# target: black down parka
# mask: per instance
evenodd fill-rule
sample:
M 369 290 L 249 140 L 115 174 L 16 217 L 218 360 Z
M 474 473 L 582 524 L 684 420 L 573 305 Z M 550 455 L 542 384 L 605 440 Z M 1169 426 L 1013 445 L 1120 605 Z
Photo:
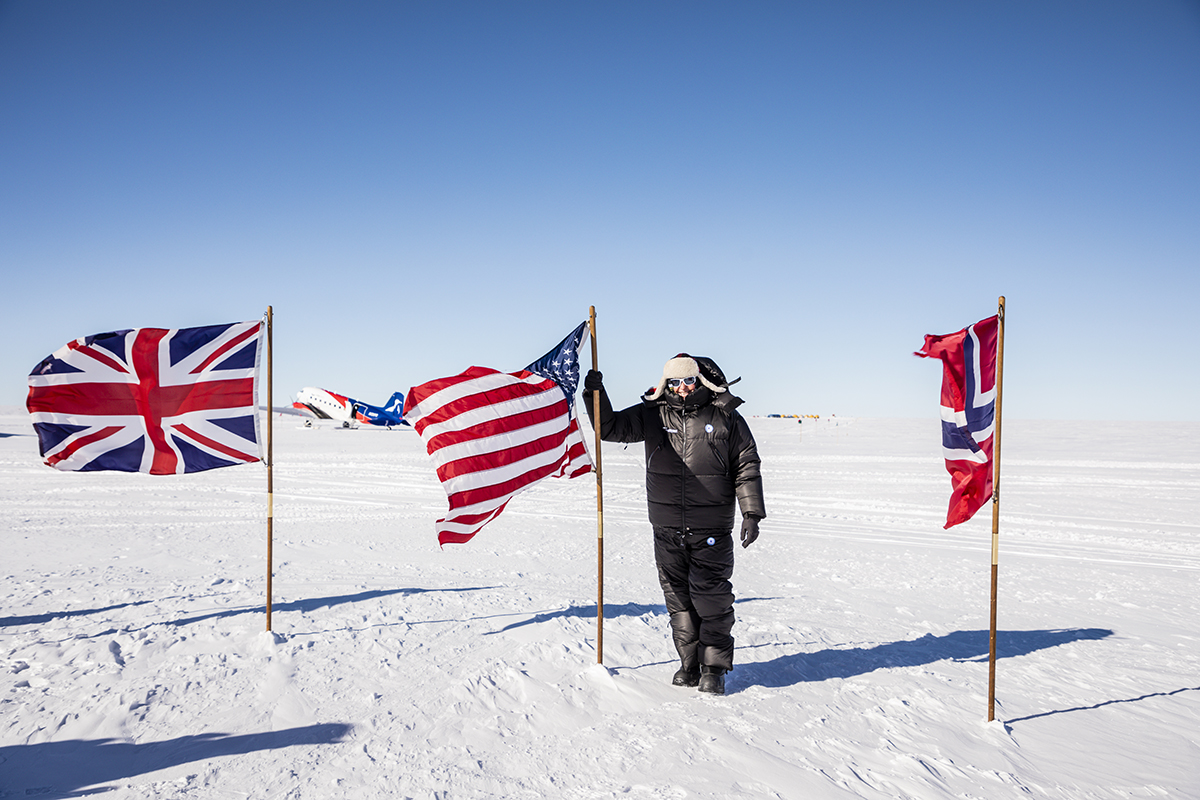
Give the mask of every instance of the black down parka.
M 720 530 L 728 532 L 733 528 L 735 500 L 742 514 L 766 518 L 759 458 L 755 442 L 744 418 L 735 410 L 743 402 L 728 391 L 717 393 L 701 385 L 685 399 L 670 391 L 655 399 L 645 396 L 634 406 L 614 412 L 605 390 L 601 387 L 600 424 L 602 440 L 617 442 L 644 442 L 646 458 L 646 485 L 650 524 L 681 531 Z M 584 400 L 590 418 L 593 414 L 593 393 L 585 391 Z

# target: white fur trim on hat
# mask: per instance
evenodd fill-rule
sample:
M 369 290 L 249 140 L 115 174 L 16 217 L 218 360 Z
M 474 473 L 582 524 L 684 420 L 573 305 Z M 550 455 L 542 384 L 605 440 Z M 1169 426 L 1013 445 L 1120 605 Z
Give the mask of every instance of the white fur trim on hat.
M 678 379 L 690 377 L 695 377 L 699 379 L 700 383 L 716 393 L 726 392 L 725 388 L 714 385 L 703 376 L 696 361 L 689 356 L 681 355 L 668 360 L 664 366 L 662 379 L 652 392 L 647 393 L 648 399 L 656 399 L 662 395 L 666 387 L 668 379 Z

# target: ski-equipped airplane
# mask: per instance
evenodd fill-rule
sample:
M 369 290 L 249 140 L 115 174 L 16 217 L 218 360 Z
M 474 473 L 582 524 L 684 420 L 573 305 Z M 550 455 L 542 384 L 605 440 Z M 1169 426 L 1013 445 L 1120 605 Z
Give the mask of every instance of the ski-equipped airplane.
M 351 427 L 358 423 L 387 427 L 408 425 L 402 418 L 404 395 L 399 392 L 394 393 L 387 403 L 381 407 L 372 405 L 322 389 L 313 387 L 304 387 L 298 393 L 293 408 L 314 419 L 341 422 L 343 427 Z

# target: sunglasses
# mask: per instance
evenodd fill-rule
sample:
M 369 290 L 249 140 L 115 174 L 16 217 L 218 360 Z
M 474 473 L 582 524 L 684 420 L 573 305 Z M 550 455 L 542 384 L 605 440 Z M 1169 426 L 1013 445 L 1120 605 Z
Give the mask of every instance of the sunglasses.
M 667 380 L 667 385 L 672 388 L 676 388 L 681 385 L 692 386 L 696 385 L 697 379 L 695 376 L 690 376 L 683 378 L 673 378 Z

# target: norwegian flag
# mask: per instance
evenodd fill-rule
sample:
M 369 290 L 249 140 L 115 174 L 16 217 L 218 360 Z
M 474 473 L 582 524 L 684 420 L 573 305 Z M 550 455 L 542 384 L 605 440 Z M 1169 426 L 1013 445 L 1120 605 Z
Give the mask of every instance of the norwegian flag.
M 991 497 L 993 489 L 992 450 L 995 427 L 996 373 L 999 316 L 992 316 L 955 333 L 940 336 L 926 335 L 924 347 L 914 355 L 941 359 L 943 366 L 941 398 L 942 438 L 946 467 L 952 478 L 952 492 L 945 529 L 966 521 Z
M 547 355 L 517 373 L 502 373 L 493 369 L 474 366 L 460 374 L 411 388 L 405 401 L 404 418 L 420 434 L 449 498 L 449 514 L 435 523 L 439 544 L 467 542 L 487 523 L 498 516 L 512 497 L 547 477 L 572 478 L 592 472 L 592 463 L 582 437 L 574 408 L 574 397 L 579 379 L 579 354 L 588 336 L 586 321 Z
M 30 374 L 27 406 L 39 439 L 40 451 L 47 465 L 66 471 L 115 470 L 159 475 L 188 473 L 261 460 L 256 395 L 260 347 L 265 324 L 261 321 L 179 329 L 140 328 L 94 335 L 74 340 L 44 359 Z

